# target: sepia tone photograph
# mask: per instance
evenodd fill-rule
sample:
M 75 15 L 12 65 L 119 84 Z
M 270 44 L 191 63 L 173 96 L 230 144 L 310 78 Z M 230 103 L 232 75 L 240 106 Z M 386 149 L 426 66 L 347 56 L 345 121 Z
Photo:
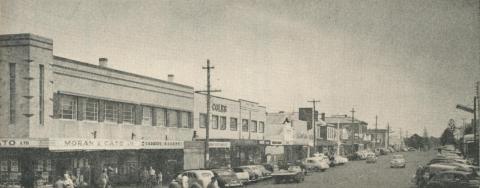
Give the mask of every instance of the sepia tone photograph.
M 0 188 L 333 188 L 480 188 L 480 183 L 480 15 L 480 0 L 0 0 Z

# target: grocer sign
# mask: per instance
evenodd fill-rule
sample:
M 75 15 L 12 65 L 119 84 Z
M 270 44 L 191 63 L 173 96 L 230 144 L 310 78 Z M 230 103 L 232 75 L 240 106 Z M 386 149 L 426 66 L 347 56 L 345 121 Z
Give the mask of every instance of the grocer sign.
M 141 148 L 139 149 L 183 149 L 184 147 L 184 143 L 183 141 L 165 140 L 144 140 L 146 141 L 141 141 Z
M 3 139 L 0 138 L 0 148 L 26 148 L 37 147 L 41 147 L 43 146 L 40 141 L 41 140 L 25 139 L 11 139 L 7 138 Z

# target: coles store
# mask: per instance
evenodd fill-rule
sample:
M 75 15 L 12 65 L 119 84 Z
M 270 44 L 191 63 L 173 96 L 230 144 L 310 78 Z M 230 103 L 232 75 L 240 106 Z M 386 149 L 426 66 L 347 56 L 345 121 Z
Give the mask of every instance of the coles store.
M 263 157 L 265 153 L 265 147 L 268 142 L 264 138 L 266 114 L 265 106 L 261 106 L 257 103 L 240 99 L 236 100 L 216 96 L 212 96 L 210 108 L 211 111 L 209 135 L 209 166 L 213 168 L 229 166 L 233 167 L 248 164 L 258 164 L 264 161 Z M 202 94 L 195 94 L 194 119 L 195 139 L 201 141 L 205 140 L 207 120 L 206 107 L 206 95 Z

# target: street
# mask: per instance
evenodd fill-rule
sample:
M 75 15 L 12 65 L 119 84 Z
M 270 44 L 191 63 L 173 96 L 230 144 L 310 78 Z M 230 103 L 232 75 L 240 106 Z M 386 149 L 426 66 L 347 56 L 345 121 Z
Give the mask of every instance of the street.
M 367 164 L 364 160 L 358 161 L 350 161 L 345 165 L 331 168 L 324 172 L 317 172 L 310 175 L 305 178 L 305 181 L 299 184 L 294 183 L 284 184 L 275 184 L 270 180 L 253 184 L 248 186 L 249 188 L 264 187 L 287 188 L 291 187 L 306 188 L 316 187 L 329 188 L 368 188 L 372 187 L 395 188 L 411 188 L 416 187 L 410 182 L 418 165 L 423 165 L 431 159 L 435 155 L 434 152 L 402 152 L 393 154 L 403 154 L 407 162 L 406 168 L 390 168 L 389 164 L 392 154 L 381 156 L 378 159 L 377 163 L 371 164 Z

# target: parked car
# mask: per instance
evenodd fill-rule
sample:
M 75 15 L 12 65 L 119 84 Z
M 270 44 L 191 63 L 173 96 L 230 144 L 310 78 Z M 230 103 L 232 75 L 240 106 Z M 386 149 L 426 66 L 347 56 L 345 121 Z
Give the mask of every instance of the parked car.
M 406 166 L 406 161 L 403 156 L 404 155 L 393 155 L 393 156 L 390 162 L 390 167 L 393 168 L 398 167 L 405 168 Z
M 428 182 L 426 186 L 428 188 L 476 188 L 480 187 L 480 178 L 477 176 L 473 176 L 471 173 L 459 171 L 444 171 L 437 174 L 433 177 Z
M 376 163 L 377 159 L 377 156 L 375 154 L 371 153 L 370 152 L 367 156 L 366 161 L 366 163 Z
M 247 182 L 252 182 L 257 181 L 257 178 L 254 172 L 250 168 L 244 167 L 237 167 L 232 170 L 236 173 L 240 180 L 245 180 L 245 173 L 248 174 Z
M 267 178 L 271 178 L 272 171 L 268 170 L 262 165 L 254 165 L 255 167 L 259 169 L 262 173 L 262 177 L 265 179 Z
M 338 155 L 335 155 L 334 158 L 333 163 L 336 165 L 342 165 L 348 162 L 349 161 L 348 158 Z
M 283 170 L 283 169 L 277 172 L 272 173 L 272 176 L 274 180 L 274 183 L 287 182 L 293 181 L 299 183 L 303 181 L 305 176 L 300 166 L 293 165 L 288 167 L 288 170 Z
M 217 179 L 219 185 L 225 185 L 225 187 L 241 187 L 243 186 L 243 182 L 238 178 L 235 172 L 231 169 L 225 168 L 227 169 L 212 169 L 213 172 Z
M 304 160 L 304 164 L 308 171 L 309 170 L 320 171 L 324 171 L 329 168 L 329 166 L 327 162 L 318 158 L 314 157 L 309 157 L 311 158 L 307 158 Z
M 177 175 L 172 181 L 169 186 L 170 187 L 177 187 L 182 184 L 181 179 L 185 174 L 188 178 L 188 182 L 189 188 L 206 188 L 210 182 L 214 174 L 211 170 L 187 170 Z
M 266 178 L 263 176 L 263 172 L 255 165 L 247 165 L 245 166 L 239 166 L 241 167 L 250 169 L 254 174 L 255 176 L 255 180 L 262 180 Z

